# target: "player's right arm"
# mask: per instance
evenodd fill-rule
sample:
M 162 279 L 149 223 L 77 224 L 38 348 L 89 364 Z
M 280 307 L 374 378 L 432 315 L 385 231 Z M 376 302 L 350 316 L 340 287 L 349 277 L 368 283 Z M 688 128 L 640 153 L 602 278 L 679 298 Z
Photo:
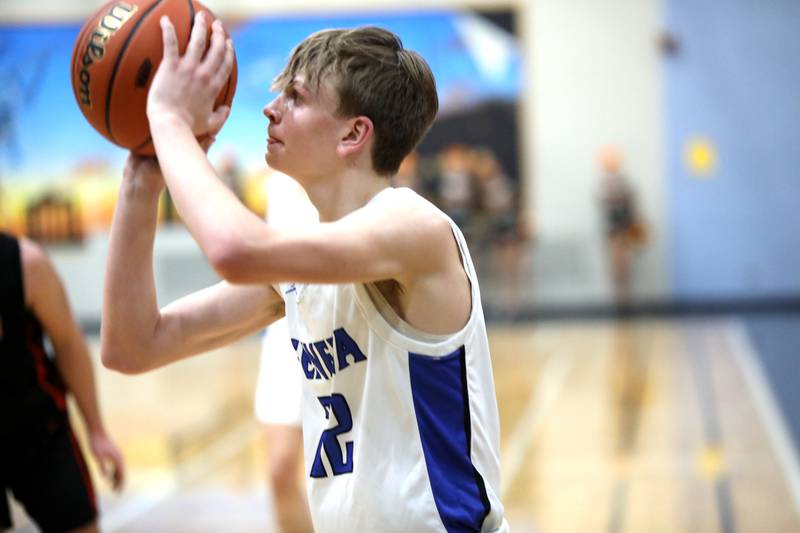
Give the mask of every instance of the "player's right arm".
M 235 285 L 223 282 L 180 299 L 162 309 L 158 307 L 152 263 L 159 194 L 163 188 L 163 179 L 154 159 L 131 156 L 126 166 L 113 221 L 105 281 L 101 335 L 101 355 L 105 366 L 126 373 L 138 373 L 153 369 L 183 358 L 220 347 L 258 330 L 284 315 L 283 300 L 270 285 Z

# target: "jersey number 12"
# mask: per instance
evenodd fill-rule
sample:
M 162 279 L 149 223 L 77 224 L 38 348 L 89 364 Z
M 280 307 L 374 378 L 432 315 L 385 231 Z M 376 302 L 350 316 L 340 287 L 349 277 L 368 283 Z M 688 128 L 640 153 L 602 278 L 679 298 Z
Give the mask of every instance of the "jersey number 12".
M 344 441 L 344 454 L 338 436 L 348 432 L 352 429 L 352 418 L 350 409 L 343 395 L 337 393 L 330 396 L 317 397 L 325 411 L 326 418 L 330 419 L 332 413 L 339 424 L 323 431 L 317 447 L 312 466 L 310 476 L 314 478 L 323 478 L 329 476 L 322 460 L 322 453 L 323 449 L 333 471 L 333 476 L 353 472 L 353 441 Z

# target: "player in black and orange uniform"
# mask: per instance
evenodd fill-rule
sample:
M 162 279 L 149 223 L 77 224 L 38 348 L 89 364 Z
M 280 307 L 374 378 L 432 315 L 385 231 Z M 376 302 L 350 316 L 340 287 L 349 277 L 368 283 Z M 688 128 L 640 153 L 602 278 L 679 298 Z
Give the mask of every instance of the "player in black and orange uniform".
M 615 304 L 623 310 L 630 304 L 634 254 L 646 241 L 645 228 L 637 210 L 636 199 L 632 186 L 621 170 L 622 164 L 622 155 L 616 148 L 609 146 L 600 151 L 599 160 L 603 174 L 601 183 L 600 200 L 605 220 L 608 254 L 611 270 Z
M 50 261 L 42 249 L 31 241 L 0 233 L 0 492 L 0 529 L 12 527 L 5 491 L 9 490 L 42 531 L 97 531 L 96 498 L 86 463 L 71 428 L 67 412 L 66 395 L 70 392 L 74 397 L 86 428 L 90 447 L 101 468 L 117 491 L 122 486 L 124 474 L 121 452 L 106 433 L 98 405 L 92 364 L 86 343 L 74 319 L 63 287 Z M 45 334 L 50 340 L 56 357 L 50 357 L 44 343 Z

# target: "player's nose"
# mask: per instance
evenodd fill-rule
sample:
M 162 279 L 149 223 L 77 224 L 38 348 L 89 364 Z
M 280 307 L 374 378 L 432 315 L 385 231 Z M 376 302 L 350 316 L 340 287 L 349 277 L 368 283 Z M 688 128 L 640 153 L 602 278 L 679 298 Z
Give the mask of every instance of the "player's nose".
M 280 122 L 281 116 L 279 109 L 279 102 L 280 96 L 274 99 L 263 107 L 263 113 L 266 118 L 272 123 L 276 123 Z

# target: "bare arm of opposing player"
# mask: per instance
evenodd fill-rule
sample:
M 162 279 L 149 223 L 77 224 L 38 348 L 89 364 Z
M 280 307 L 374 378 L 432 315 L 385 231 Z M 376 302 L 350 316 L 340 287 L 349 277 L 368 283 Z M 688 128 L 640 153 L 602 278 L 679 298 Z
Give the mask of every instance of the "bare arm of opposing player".
M 121 490 L 124 480 L 124 464 L 121 452 L 107 433 L 101 414 L 96 387 L 94 369 L 86 342 L 75 320 L 63 286 L 50 260 L 40 247 L 27 239 L 21 239 L 20 243 L 26 303 L 40 321 L 54 347 L 56 363 L 69 391 L 74 397 L 89 438 L 90 447 L 104 476 L 109 480 L 115 490 Z
M 126 166 L 112 226 L 110 247 L 106 272 L 101 333 L 101 353 L 105 366 L 127 373 L 143 372 L 183 358 L 222 346 L 264 327 L 283 315 L 283 301 L 270 285 L 246 285 L 236 286 L 223 282 L 173 302 L 162 309 L 158 307 L 152 263 L 159 194 L 163 187 L 163 180 L 154 159 L 145 159 L 131 156 Z

